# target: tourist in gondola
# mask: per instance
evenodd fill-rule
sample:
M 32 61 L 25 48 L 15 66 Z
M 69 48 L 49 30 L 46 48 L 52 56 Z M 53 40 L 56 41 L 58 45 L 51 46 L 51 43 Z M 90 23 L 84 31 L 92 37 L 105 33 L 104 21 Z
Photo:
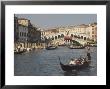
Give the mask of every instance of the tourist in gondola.
M 81 65 L 81 61 L 82 61 L 79 57 L 76 61 L 76 65 Z
M 87 62 L 87 59 L 83 57 L 81 59 L 81 64 L 83 64 Z
M 84 64 L 85 60 L 86 59 L 82 58 L 81 64 Z
M 70 59 L 72 60 L 68 63 L 71 65 L 76 65 L 76 59 L 74 60 L 75 59 Z

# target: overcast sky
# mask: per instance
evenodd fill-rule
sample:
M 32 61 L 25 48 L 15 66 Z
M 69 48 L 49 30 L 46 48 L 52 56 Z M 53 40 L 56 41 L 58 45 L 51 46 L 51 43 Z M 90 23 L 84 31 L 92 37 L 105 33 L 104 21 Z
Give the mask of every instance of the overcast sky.
M 19 17 L 20 18 L 25 18 L 30 20 L 33 25 L 34 23 L 34 25 L 45 29 L 55 27 L 61 26 L 76 25 L 83 24 L 87 24 L 95 22 L 97 22 L 97 15 L 95 14 L 16 14 L 15 16 Z

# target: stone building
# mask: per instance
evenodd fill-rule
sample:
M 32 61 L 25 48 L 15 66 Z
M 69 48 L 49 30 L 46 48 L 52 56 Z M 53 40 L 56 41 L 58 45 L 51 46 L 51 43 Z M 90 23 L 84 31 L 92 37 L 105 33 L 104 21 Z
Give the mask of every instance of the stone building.
M 18 18 L 16 17 L 14 17 L 14 43 L 16 43 L 17 42 L 19 37 L 18 32 L 19 32 L 18 29 Z
M 30 20 L 24 18 L 20 18 L 14 17 L 14 48 L 17 48 L 19 46 L 23 48 L 27 48 L 32 47 L 32 43 L 37 44 L 39 42 L 40 42 L 41 37 L 41 33 L 42 32 L 38 31 L 38 29 L 31 24 Z
M 29 24 L 28 30 L 29 28 L 28 33 L 28 47 L 32 47 L 33 48 L 37 46 L 38 45 L 40 45 L 41 39 L 41 31 L 39 30 L 40 29 L 36 27 L 31 24 Z
M 97 23 L 91 23 L 93 24 L 89 24 L 89 25 L 86 29 L 86 33 L 89 37 L 89 39 L 95 42 L 97 42 Z
M 16 24 L 14 28 L 16 28 L 14 30 L 15 38 L 14 36 L 15 40 L 15 47 L 16 49 L 18 45 L 19 46 L 23 48 L 26 48 L 27 47 L 28 37 L 28 24 L 31 22 L 27 19 L 14 17 L 16 18 L 13 20 L 15 20 L 14 24 Z

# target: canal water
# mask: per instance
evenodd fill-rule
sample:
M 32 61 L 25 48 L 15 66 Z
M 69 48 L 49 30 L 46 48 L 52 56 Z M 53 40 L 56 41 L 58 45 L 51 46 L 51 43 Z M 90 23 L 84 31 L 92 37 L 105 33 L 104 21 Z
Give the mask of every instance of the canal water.
M 61 68 L 59 63 L 58 56 L 60 57 L 63 64 L 68 64 L 71 58 L 77 58 L 81 56 L 85 57 L 86 56 L 86 52 L 85 49 L 70 49 L 66 47 L 58 47 L 58 48 L 54 50 L 38 49 L 34 51 L 28 52 L 21 54 L 15 54 L 14 57 L 14 75 L 17 76 L 97 76 L 97 47 L 91 47 L 92 52 L 91 55 L 92 61 L 90 65 L 91 66 L 83 70 L 77 71 L 73 71 L 72 73 L 66 72 L 64 72 Z

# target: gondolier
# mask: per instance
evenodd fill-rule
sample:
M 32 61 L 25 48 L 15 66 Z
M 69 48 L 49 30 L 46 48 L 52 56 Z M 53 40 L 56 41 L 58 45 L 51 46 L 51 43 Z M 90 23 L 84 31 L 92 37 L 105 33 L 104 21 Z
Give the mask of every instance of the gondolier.
M 91 60 L 91 54 L 90 56 L 91 50 L 89 46 L 86 47 L 87 55 L 87 60 Z

